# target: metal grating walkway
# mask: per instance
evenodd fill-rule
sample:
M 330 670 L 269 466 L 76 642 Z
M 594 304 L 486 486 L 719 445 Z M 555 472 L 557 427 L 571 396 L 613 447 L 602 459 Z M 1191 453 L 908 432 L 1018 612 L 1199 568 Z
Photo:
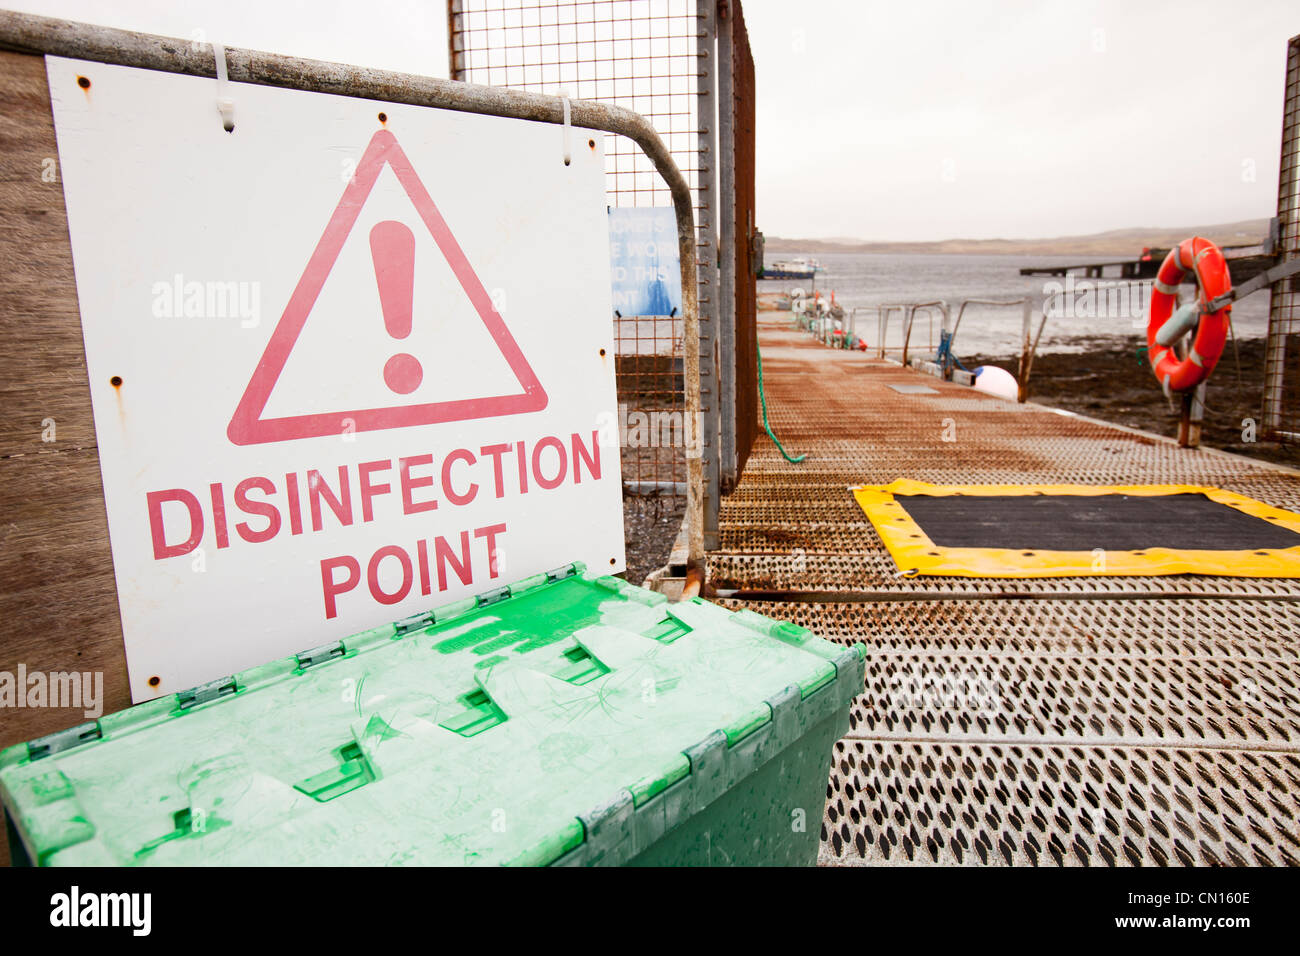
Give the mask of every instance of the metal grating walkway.
M 804 465 L 788 465 L 765 435 L 759 436 L 738 489 L 722 503 L 720 550 L 708 556 L 713 587 L 744 592 L 719 602 L 794 621 L 831 640 L 868 645 L 866 687 L 852 708 L 850 733 L 835 748 L 819 851 L 822 864 L 1105 865 L 1300 865 L 1300 580 L 1213 577 L 1004 579 L 902 577 L 847 487 L 905 477 L 937 483 L 1177 483 L 1214 485 L 1300 511 L 1300 474 L 1235 457 L 1180 449 L 1171 443 L 1031 405 L 1014 405 L 855 353 L 823 349 L 779 314 L 759 315 L 771 426 L 792 454 L 809 453 Z M 890 385 L 931 384 L 936 394 L 901 394 Z

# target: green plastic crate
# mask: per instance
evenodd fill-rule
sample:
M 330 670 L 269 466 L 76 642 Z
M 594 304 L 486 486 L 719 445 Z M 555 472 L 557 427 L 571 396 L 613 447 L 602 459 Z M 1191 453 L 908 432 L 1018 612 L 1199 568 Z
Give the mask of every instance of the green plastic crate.
M 863 685 L 864 649 L 833 645 L 802 628 L 695 600 L 675 604 L 616 578 L 591 576 L 578 564 L 143 705 L 0 752 L 0 783 L 15 861 L 45 865 L 442 864 L 812 864 L 815 859 L 833 742 L 847 730 L 848 704 Z

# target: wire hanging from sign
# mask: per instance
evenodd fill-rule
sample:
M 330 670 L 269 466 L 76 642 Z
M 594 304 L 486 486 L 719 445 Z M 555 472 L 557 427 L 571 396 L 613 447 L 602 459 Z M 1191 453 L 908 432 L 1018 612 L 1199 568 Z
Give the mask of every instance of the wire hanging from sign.
M 234 126 L 234 100 L 229 94 L 229 89 L 226 53 L 223 44 L 213 42 L 212 46 L 215 58 L 217 86 L 217 109 L 222 118 L 223 129 L 228 132 L 233 132 Z
M 562 99 L 563 113 L 562 133 L 563 139 L 563 162 L 566 167 L 571 164 L 571 149 L 570 145 L 571 123 L 571 114 L 570 101 L 566 90 L 562 90 L 560 94 Z

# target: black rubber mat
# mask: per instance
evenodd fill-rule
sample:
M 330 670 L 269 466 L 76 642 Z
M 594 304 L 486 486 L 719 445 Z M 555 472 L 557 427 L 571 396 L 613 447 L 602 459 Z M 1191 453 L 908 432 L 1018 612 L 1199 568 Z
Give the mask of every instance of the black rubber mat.
M 1235 551 L 1300 547 L 1300 535 L 1193 492 L 1162 496 L 1101 495 L 951 496 L 899 495 L 894 496 L 935 545 L 942 547 L 1059 551 L 1135 551 L 1157 547 L 1181 550 L 1212 550 Z

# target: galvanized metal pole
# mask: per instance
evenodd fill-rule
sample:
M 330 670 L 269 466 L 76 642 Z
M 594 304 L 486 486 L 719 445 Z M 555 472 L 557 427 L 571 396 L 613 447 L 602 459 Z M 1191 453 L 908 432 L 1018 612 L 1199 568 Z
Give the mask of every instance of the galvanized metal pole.
M 718 332 L 721 295 L 719 287 L 717 234 L 717 140 L 716 131 L 717 99 L 716 94 L 717 76 L 715 44 L 716 26 L 715 0 L 697 0 L 697 124 L 699 218 L 697 251 L 699 294 L 699 383 L 703 431 L 703 487 L 704 491 L 703 546 L 708 551 L 718 547 L 718 521 L 720 502 L 720 392 L 718 380 L 720 361 Z
M 1287 384 L 1287 348 L 1290 337 L 1300 330 L 1300 287 L 1294 279 L 1284 279 L 1273 284 L 1270 290 L 1270 309 L 1267 335 L 1261 437 L 1278 440 L 1297 441 L 1300 424 L 1296 419 L 1294 407 L 1287 409 L 1285 399 L 1289 391 Z M 1288 51 L 1277 206 L 1278 239 L 1274 249 L 1280 263 L 1300 257 L 1300 36 L 1290 39 Z
M 735 101 L 733 63 L 733 37 L 734 23 L 727 0 L 717 2 L 717 46 L 719 206 L 721 239 L 718 249 L 720 306 L 718 312 L 719 320 L 720 466 L 720 490 L 728 493 L 735 485 L 738 477 L 736 376 L 737 370 L 736 341 L 736 284 L 737 280 L 736 215 Z
M 564 123 L 563 100 L 553 96 L 227 47 L 226 52 L 228 80 L 238 82 L 557 124 Z M 704 491 L 702 470 L 700 332 L 694 217 L 690 187 L 651 123 L 642 115 L 613 105 L 583 100 L 570 100 L 572 126 L 625 135 L 640 146 L 668 186 L 676 214 L 683 289 L 684 380 L 687 427 L 687 564 L 698 572 L 703 570 Z M 0 10 L 0 49 L 36 55 L 51 55 L 215 79 L 217 66 L 211 52 L 193 48 L 189 41 Z
M 1027 383 L 1032 361 L 1032 300 L 1027 295 L 1022 304 L 1022 350 L 1019 365 L 1018 388 L 1017 401 L 1023 403 L 1028 399 Z
M 904 336 L 902 346 L 901 363 L 905 368 L 908 364 L 908 352 L 915 311 L 916 306 L 908 306 L 905 311 L 904 332 Z
M 1197 448 L 1200 442 L 1204 412 L 1204 404 L 1207 383 L 1203 381 L 1196 388 L 1181 395 L 1181 411 L 1178 435 L 1178 445 L 1182 447 Z

